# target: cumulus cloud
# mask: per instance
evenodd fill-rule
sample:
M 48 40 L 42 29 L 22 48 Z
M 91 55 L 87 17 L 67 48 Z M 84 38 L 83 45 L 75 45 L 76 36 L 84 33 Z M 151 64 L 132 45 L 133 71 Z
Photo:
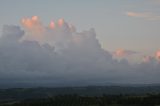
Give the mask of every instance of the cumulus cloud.
M 160 59 L 160 51 L 159 49 L 156 53 L 156 57 L 159 61 Z
M 120 83 L 144 83 L 157 82 L 159 81 L 160 69 L 159 64 L 156 59 L 149 63 L 142 62 L 141 64 L 130 65 L 127 60 L 123 59 L 119 61 L 112 58 L 112 54 L 101 47 L 99 41 L 96 37 L 96 33 L 94 29 L 92 29 L 80 32 L 77 32 L 75 27 L 72 25 L 70 25 L 62 19 L 58 20 L 58 22 L 51 21 L 51 22 L 48 26 L 44 26 L 37 16 L 30 18 L 26 18 L 22 19 L 22 23 L 24 27 L 24 31 L 20 26 L 4 26 L 2 36 L 0 39 L 0 85 L 4 83 L 13 85 L 19 83 L 35 84 L 39 84 L 39 86 L 50 85 L 56 86 L 71 85 L 88 85 L 111 82 Z M 120 50 L 120 54 L 119 52 L 118 55 L 130 55 L 135 53 L 133 51 L 125 50 Z
M 154 57 L 155 56 L 144 56 L 143 59 L 143 61 L 141 62 L 146 63 L 152 63 L 157 62 Z
M 114 53 L 113 51 L 113 55 L 117 57 L 123 57 L 132 55 L 137 53 L 137 52 L 129 50 L 119 49 L 117 49 Z
M 126 15 L 130 17 L 143 18 L 141 19 L 152 20 L 160 20 L 160 16 L 158 15 L 153 14 L 149 12 L 135 12 L 129 11 L 131 12 L 126 12 Z

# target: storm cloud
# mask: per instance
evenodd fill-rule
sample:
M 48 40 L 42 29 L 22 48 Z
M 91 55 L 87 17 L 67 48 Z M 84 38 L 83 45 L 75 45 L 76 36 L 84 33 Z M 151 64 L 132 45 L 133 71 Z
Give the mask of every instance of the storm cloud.
M 157 52 L 157 55 L 151 59 L 151 58 L 139 64 L 130 64 L 127 60 L 123 59 L 119 60 L 113 59 L 113 55 L 108 51 L 104 50 L 101 46 L 98 39 L 96 37 L 96 33 L 93 28 L 81 32 L 77 32 L 75 27 L 69 24 L 62 19 L 58 20 L 58 22 L 51 22 L 48 26 L 44 26 L 40 20 L 36 15 L 31 18 L 26 18 L 22 19 L 23 29 L 19 26 L 9 25 L 5 25 L 3 28 L 2 35 L 0 39 L 0 86 L 7 84 L 19 83 L 36 84 L 43 86 L 47 84 L 52 84 L 53 86 L 86 85 L 100 84 L 113 83 L 156 83 L 160 81 L 159 74 L 160 76 L 159 52 Z M 125 51 L 125 54 L 133 54 L 133 52 L 129 51 Z

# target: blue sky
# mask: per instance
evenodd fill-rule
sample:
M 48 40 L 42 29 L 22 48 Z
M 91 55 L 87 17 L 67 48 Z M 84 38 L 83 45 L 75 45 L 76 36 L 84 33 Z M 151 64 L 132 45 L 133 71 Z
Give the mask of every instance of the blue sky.
M 119 48 L 140 52 L 145 55 L 145 54 L 149 55 L 155 53 L 159 49 L 160 41 L 159 43 L 160 35 L 160 29 L 159 31 L 160 25 L 160 1 L 158 0 L 100 0 L 70 0 L 65 0 L 67 1 L 61 0 L 21 0 L 0 0 L 0 26 L 1 30 L 4 24 L 8 24 L 21 25 L 20 22 L 21 18 L 26 17 L 30 17 L 34 15 L 39 16 L 43 23 L 43 24 L 47 25 L 51 20 L 57 20 L 60 18 L 64 18 L 67 22 L 72 24 L 76 26 L 77 30 L 80 31 L 92 28 L 96 29 L 97 37 L 102 45 L 106 50 L 113 51 Z M 127 13 L 135 13 L 131 16 L 127 15 Z

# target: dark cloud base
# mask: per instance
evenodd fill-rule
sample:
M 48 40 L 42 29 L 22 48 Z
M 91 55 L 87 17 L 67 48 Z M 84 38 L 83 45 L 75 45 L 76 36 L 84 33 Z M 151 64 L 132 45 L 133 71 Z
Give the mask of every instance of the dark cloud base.
M 94 29 L 88 31 L 78 32 L 70 30 L 68 24 L 66 24 L 58 28 L 54 32 L 50 29 L 46 28 L 44 34 L 46 37 L 45 42 L 41 43 L 38 41 L 21 39 L 25 36 L 26 31 L 22 30 L 19 26 L 4 26 L 2 35 L 0 39 L 0 88 L 7 87 L 13 87 L 17 86 L 21 87 L 44 86 L 60 86 L 97 85 L 103 85 L 109 83 L 129 83 L 127 84 L 136 83 L 160 83 L 160 64 L 156 59 L 152 59 L 150 62 L 131 65 L 124 59 L 120 61 L 113 59 L 111 54 L 103 49 L 102 48 L 96 36 Z M 35 36 L 39 36 L 38 34 Z

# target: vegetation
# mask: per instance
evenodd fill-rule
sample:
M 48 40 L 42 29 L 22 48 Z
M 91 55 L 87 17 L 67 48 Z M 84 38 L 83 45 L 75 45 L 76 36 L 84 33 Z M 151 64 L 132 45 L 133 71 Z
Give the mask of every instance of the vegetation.
M 92 86 L 88 87 L 73 87 L 53 88 L 25 88 L 5 89 L 0 89 L 0 106 L 160 106 L 160 87 L 158 86 L 146 86 L 136 87 L 116 86 L 98 86 L 100 87 L 95 86 Z
M 1 103 L 1 105 L 0 106 L 156 106 L 160 105 L 160 94 L 154 95 L 149 94 L 144 96 L 140 96 L 122 95 L 112 95 L 94 96 L 87 96 L 69 95 L 59 95 L 52 97 L 37 99 L 30 99 L 21 101 L 6 103 Z

